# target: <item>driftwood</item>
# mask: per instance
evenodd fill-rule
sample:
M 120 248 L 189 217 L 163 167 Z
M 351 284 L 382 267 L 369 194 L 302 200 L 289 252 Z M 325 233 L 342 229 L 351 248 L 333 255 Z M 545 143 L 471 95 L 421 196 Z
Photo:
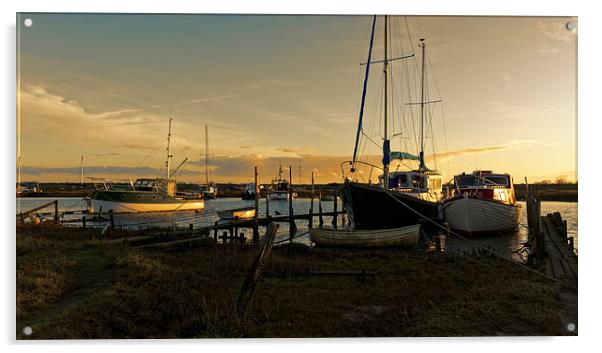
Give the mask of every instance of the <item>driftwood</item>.
M 247 275 L 244 280 L 237 299 L 237 312 L 240 314 L 244 313 L 247 306 L 251 299 L 254 290 L 261 276 L 266 259 L 268 258 L 273 245 L 276 233 L 279 227 L 276 223 L 270 223 L 267 228 L 266 233 L 261 242 L 259 251 Z

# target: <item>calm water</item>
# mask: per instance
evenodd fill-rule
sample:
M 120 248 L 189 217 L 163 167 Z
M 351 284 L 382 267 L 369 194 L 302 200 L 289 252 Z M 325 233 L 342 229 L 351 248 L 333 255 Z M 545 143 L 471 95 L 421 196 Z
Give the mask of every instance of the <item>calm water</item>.
M 254 205 L 254 200 L 242 200 L 238 198 L 220 198 L 213 200 L 205 200 L 205 210 L 199 213 L 191 212 L 124 214 L 115 215 L 116 225 L 126 228 L 137 229 L 151 227 L 163 227 L 167 226 L 186 227 L 191 223 L 196 227 L 212 225 L 218 220 L 217 211 Z M 528 238 L 526 215 L 526 206 L 524 202 L 520 202 L 523 206 L 521 224 L 516 232 L 486 237 L 471 238 L 470 242 L 452 237 L 443 241 L 445 248 L 449 251 L 469 251 L 478 246 L 483 246 L 505 256 L 517 258 L 513 251 L 519 248 Z M 569 235 L 575 238 L 574 246 L 578 250 L 578 207 L 576 202 L 542 202 L 541 209 L 543 215 L 548 213 L 559 212 L 567 222 Z M 59 200 L 59 212 L 81 210 L 86 208 L 82 198 L 19 198 L 17 202 L 17 210 L 25 211 L 55 200 Z M 270 201 L 270 215 L 288 214 L 288 201 Z M 295 213 L 309 213 L 310 199 L 294 199 L 293 206 Z M 281 223 L 279 237 L 284 238 L 288 236 L 288 224 Z M 333 211 L 333 201 L 322 201 L 322 207 L 325 212 Z M 307 221 L 301 220 L 296 220 L 296 224 L 299 230 L 307 230 Z M 261 199 L 260 204 L 260 216 L 265 216 L 265 200 Z M 64 219 L 81 220 L 81 215 L 65 215 Z M 300 236 L 296 241 L 309 244 L 309 236 Z M 106 223 L 89 223 L 90 226 L 105 227 Z M 314 211 L 317 215 L 318 207 L 318 201 L 314 199 Z M 324 217 L 325 224 L 331 224 L 332 217 Z M 81 223 L 70 223 L 74 226 L 81 226 Z M 45 212 L 54 211 L 49 207 Z M 313 222 L 317 225 L 317 216 Z
M 205 201 L 205 209 L 197 214 L 193 211 L 147 213 L 129 214 L 116 214 L 114 218 L 116 226 L 133 229 L 156 227 L 188 227 L 190 223 L 197 227 L 213 225 L 218 220 L 217 211 L 243 207 L 254 206 L 254 200 L 242 200 L 238 198 L 220 198 Z M 21 211 L 25 211 L 55 200 L 59 200 L 59 214 L 66 211 L 75 211 L 85 209 L 85 204 L 82 198 L 17 198 L 17 213 L 20 205 Z M 288 200 L 269 200 L 270 215 L 288 215 Z M 295 214 L 309 213 L 310 199 L 294 199 L 293 206 Z M 288 238 L 289 225 L 285 223 L 280 223 L 279 237 Z M 298 231 L 306 230 L 309 222 L 305 220 L 295 220 Z M 325 213 L 333 210 L 333 201 L 322 201 L 322 208 Z M 266 202 L 264 198 L 259 202 L 260 208 L 260 217 L 264 217 L 266 213 Z M 82 214 L 71 215 L 65 214 L 64 220 L 81 220 Z M 86 225 L 91 226 L 105 227 L 108 222 L 92 222 L 88 221 Z M 299 237 L 296 241 L 303 243 L 310 244 L 309 235 Z M 314 213 L 318 214 L 318 201 L 314 198 Z M 331 224 L 333 217 L 323 217 L 325 224 Z M 53 206 L 39 212 L 54 212 Z M 76 223 L 68 223 L 74 226 L 81 226 L 81 221 Z M 316 226 L 318 218 L 313 219 Z M 48 215 L 47 217 L 51 219 L 54 215 Z M 339 201 L 339 211 L 341 206 Z

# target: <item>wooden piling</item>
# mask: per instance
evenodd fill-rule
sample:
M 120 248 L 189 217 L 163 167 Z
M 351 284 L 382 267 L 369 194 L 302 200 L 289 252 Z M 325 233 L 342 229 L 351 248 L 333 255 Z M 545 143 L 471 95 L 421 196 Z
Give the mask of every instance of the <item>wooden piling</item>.
M 82 216 L 82 228 L 85 229 L 86 229 L 86 216 L 84 216 L 86 215 Z
M 338 209 L 337 200 L 337 196 L 336 189 L 334 193 L 333 205 L 334 217 L 333 215 L 332 222 L 333 228 L 337 229 L 337 221 L 338 217 L 337 215 Z
M 113 210 L 109 210 L 110 229 L 113 231 L 115 230 L 115 226 Z
M 54 213 L 54 223 L 59 223 L 58 212 L 58 200 L 55 200 L 54 203 L 54 208 L 55 206 Z
M 289 186 L 288 190 L 289 206 L 289 241 L 292 242 L 294 235 L 296 232 L 296 226 L 294 220 L 293 199 L 292 177 L 292 166 L 289 166 Z
M 311 187 L 310 204 L 309 213 L 308 228 L 310 228 L 310 230 L 313 226 L 313 212 L 314 192 L 314 172 L 312 172 L 311 177 Z
M 319 227 L 323 227 L 324 220 L 323 222 L 323 220 L 321 198 L 322 200 L 321 193 L 320 191 L 319 196 L 318 204 L 319 222 Z
M 266 218 L 269 219 L 270 217 L 269 199 L 269 186 L 265 193 L 266 201 Z
M 258 227 L 257 228 L 258 223 L 259 211 L 259 197 L 260 197 L 259 193 L 258 174 L 258 169 L 256 165 L 254 168 L 254 176 L 255 204 L 255 213 L 254 218 L 253 237 L 253 242 L 257 242 L 259 238 Z

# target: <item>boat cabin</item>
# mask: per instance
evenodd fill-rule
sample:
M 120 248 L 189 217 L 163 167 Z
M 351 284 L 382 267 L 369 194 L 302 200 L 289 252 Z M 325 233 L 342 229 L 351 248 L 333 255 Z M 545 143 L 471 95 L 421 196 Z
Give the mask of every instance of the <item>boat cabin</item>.
M 289 184 L 287 180 L 283 180 L 275 179 L 272 183 L 272 190 L 275 191 L 288 191 L 289 187 Z
M 168 195 L 173 196 L 176 194 L 176 184 L 174 180 L 156 179 L 145 178 L 141 178 L 136 180 L 133 185 L 134 191 L 151 191 L 151 192 L 159 190 L 164 190 Z
M 432 192 L 441 193 L 442 189 L 441 176 L 440 174 L 434 173 L 411 171 L 397 171 L 389 173 L 389 178 L 388 189 L 400 191 L 424 193 L 431 191 Z M 383 177 L 382 174 L 379 178 L 379 184 L 383 185 Z
M 490 171 L 475 171 L 471 174 L 467 174 L 463 173 L 454 177 L 454 196 L 473 197 L 496 200 L 506 203 L 513 204 L 516 202 L 514 189 L 512 179 L 509 174 L 497 174 Z

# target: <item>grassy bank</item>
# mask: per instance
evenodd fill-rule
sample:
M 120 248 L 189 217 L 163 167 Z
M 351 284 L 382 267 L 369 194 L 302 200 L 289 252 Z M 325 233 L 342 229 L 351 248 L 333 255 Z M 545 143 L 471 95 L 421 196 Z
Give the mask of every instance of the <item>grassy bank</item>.
M 492 258 L 445 254 L 441 255 L 399 250 L 343 250 L 289 246 L 275 247 L 245 315 L 238 315 L 235 310 L 236 297 L 257 249 L 246 246 L 207 246 L 179 252 L 144 251 L 99 237 L 98 233 L 56 228 L 30 228 L 17 229 L 17 335 L 19 339 L 73 338 L 316 337 L 379 336 L 548 335 L 565 335 L 561 326 L 556 285 L 506 262 Z M 328 277 L 307 275 L 307 271 L 333 271 L 337 270 L 377 271 L 375 278 L 350 276 Z M 26 326 L 31 326 L 34 334 L 25 337 L 20 331 Z M 122 233 L 111 237 L 132 235 Z

